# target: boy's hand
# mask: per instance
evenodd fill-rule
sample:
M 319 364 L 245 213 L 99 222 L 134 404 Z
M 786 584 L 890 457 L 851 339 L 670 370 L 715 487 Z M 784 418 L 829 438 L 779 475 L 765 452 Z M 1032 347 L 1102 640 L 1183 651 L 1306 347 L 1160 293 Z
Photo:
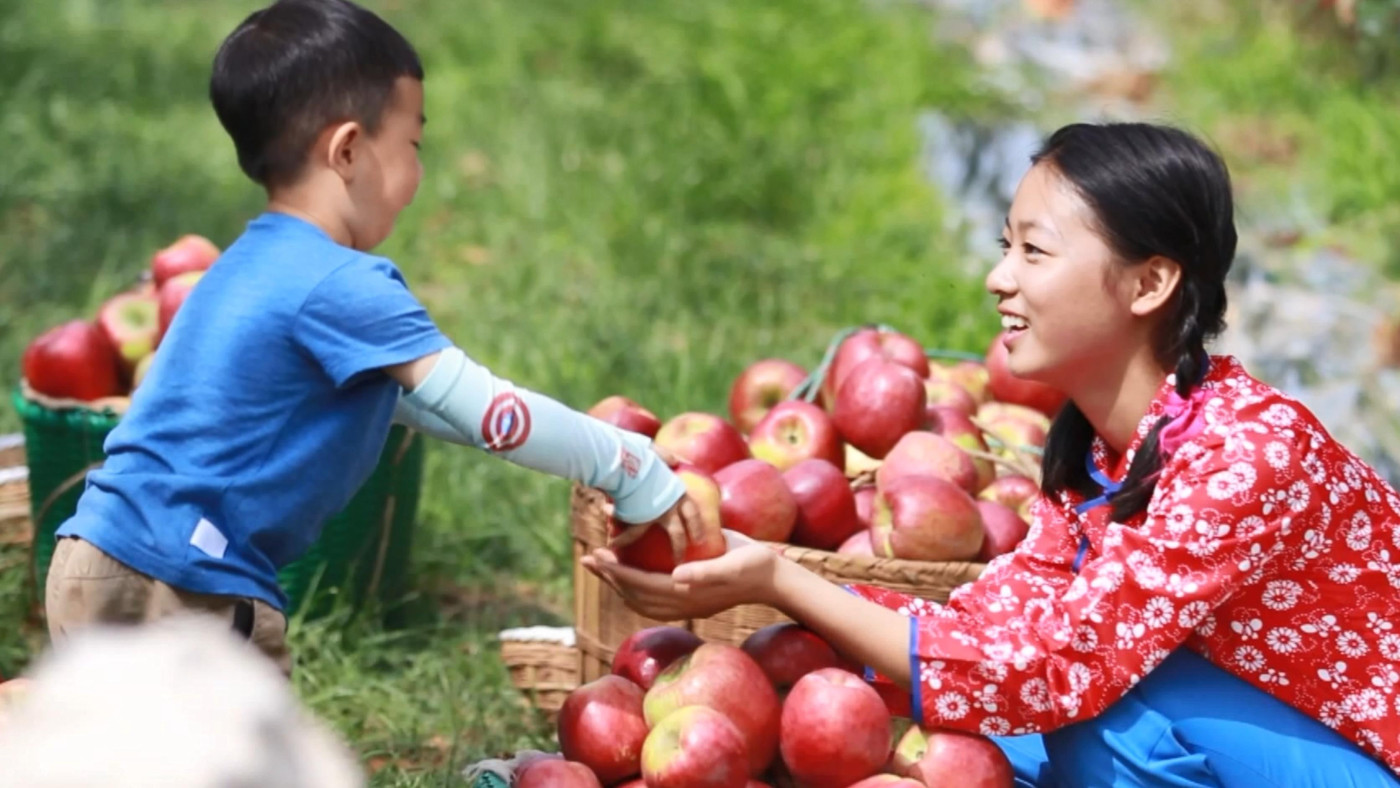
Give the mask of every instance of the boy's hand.
M 682 561 L 687 547 L 690 541 L 697 541 L 702 538 L 704 525 L 697 505 L 686 494 L 669 510 L 652 522 L 636 524 L 617 523 L 622 530 L 609 540 L 608 547 L 613 551 L 639 540 L 650 527 L 659 527 L 666 531 L 672 546 L 674 560 L 678 563 Z

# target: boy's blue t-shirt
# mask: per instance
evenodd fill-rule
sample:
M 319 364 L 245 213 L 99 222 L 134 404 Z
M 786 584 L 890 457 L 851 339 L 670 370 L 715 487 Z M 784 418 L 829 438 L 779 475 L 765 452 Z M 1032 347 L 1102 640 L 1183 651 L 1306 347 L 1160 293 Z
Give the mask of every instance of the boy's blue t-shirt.
M 204 275 L 178 311 L 130 408 L 105 443 L 105 465 L 89 474 L 76 513 L 57 533 L 81 537 L 134 569 L 187 591 L 259 598 L 280 609 L 287 603 L 276 571 L 304 554 L 318 537 L 325 521 L 344 507 L 374 469 L 384 446 L 401 386 L 377 367 L 407 362 L 450 346 L 390 261 L 341 246 L 316 226 L 285 214 L 267 213 L 257 217 Z

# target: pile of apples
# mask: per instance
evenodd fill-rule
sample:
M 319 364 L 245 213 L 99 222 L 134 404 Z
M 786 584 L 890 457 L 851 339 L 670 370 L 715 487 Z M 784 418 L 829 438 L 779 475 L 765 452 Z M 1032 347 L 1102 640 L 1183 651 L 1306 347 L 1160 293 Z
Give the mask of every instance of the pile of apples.
M 923 728 L 891 715 L 879 692 L 861 678 L 860 668 L 847 662 L 817 635 L 795 624 L 782 622 L 753 632 L 740 646 L 703 641 L 690 630 L 659 625 L 632 633 L 615 653 L 610 674 L 576 688 L 566 699 L 556 720 L 560 753 L 536 757 L 517 768 L 515 788 L 599 788 L 764 788 L 792 786 L 802 788 L 917 788 L 958 785 L 967 788 L 1007 788 L 1013 784 L 1012 768 L 1003 752 L 986 737 L 949 730 Z
M 52 398 L 97 403 L 127 396 L 140 384 L 172 319 L 200 278 L 221 254 L 217 246 L 203 236 L 187 234 L 154 254 L 150 262 L 149 277 L 130 290 L 112 296 L 102 304 L 94 320 L 74 319 L 49 329 L 30 342 L 22 357 L 22 373 L 31 390 Z
M 723 527 L 757 539 L 849 554 L 926 561 L 988 561 L 1015 548 L 1028 532 L 1029 510 L 1038 490 L 1038 461 L 1033 452 L 1044 447 L 1052 416 L 1065 400 L 1057 390 L 1010 375 L 1001 334 L 980 361 L 930 362 L 923 345 L 907 335 L 884 327 L 865 327 L 852 332 L 836 345 L 818 390 L 801 365 L 774 357 L 750 363 L 732 382 L 728 418 L 700 411 L 682 413 L 663 423 L 653 412 L 623 395 L 608 396 L 588 411 L 605 422 L 648 436 L 676 459 L 675 468 L 706 522 L 706 538 L 691 543 L 683 560 L 700 560 L 724 553 Z M 656 528 L 618 552 L 620 562 L 664 573 L 675 567 L 665 533 Z

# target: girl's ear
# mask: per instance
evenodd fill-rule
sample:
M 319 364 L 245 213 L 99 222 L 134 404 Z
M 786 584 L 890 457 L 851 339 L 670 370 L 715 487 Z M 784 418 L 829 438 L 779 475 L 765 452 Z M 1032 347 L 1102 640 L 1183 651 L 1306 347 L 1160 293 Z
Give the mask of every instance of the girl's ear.
M 1162 256 L 1154 256 L 1145 262 L 1130 269 L 1134 277 L 1134 291 L 1130 309 L 1134 315 L 1140 317 L 1148 316 L 1168 303 L 1181 284 L 1182 274 L 1180 263 Z
M 337 173 L 344 180 L 348 182 L 352 180 L 355 161 L 359 154 L 359 143 L 365 133 L 358 122 L 348 121 L 331 128 L 326 153 L 326 165 Z

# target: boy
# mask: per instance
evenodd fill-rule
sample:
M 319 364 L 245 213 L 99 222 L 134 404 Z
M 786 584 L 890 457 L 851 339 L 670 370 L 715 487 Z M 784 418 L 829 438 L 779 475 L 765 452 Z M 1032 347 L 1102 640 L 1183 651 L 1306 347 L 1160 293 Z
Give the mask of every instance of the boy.
M 193 609 L 223 618 L 290 675 L 291 661 L 285 645 L 285 598 L 275 573 L 310 548 L 326 519 L 345 506 L 375 466 L 393 420 L 449 441 L 478 447 L 513 462 L 602 489 L 615 499 L 617 520 L 632 525 L 618 539 L 629 542 L 654 523 L 666 529 L 678 553 L 701 526 L 680 482 L 643 436 L 626 433 L 491 375 L 439 332 L 390 261 L 366 253 L 386 238 L 422 178 L 417 152 L 423 127 L 423 70 L 413 47 L 384 20 L 346 0 L 283 0 L 251 15 L 223 42 L 214 60 L 210 94 L 215 111 L 236 146 L 240 168 L 269 194 L 267 208 L 206 273 L 171 324 L 148 376 L 106 444 L 107 462 L 90 475 L 74 516 L 62 526 L 46 585 L 48 623 L 55 642 L 73 628 L 95 623 L 138 623 Z

